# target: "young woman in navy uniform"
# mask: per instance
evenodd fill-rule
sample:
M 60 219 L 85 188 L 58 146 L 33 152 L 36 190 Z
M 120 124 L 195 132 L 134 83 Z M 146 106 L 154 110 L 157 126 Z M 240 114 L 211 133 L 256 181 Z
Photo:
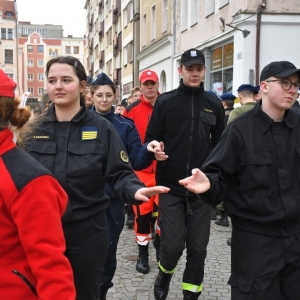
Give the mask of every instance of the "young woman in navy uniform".
M 127 203 L 139 204 L 155 194 L 168 192 L 169 188 L 161 187 L 146 188 L 138 179 L 132 169 L 125 149 L 116 131 L 110 122 L 86 109 L 82 96 L 86 83 L 87 77 L 84 67 L 78 59 L 70 56 L 52 58 L 46 65 L 47 91 L 53 104 L 45 114 L 35 121 L 40 123 L 32 137 L 28 139 L 26 147 L 27 151 L 53 173 L 67 193 L 69 197 L 68 207 L 63 217 L 63 227 L 67 244 L 66 255 L 70 261 L 73 269 L 77 296 L 77 300 L 92 300 L 97 299 L 102 274 L 109 245 L 105 212 L 111 200 L 104 191 L 105 183 L 110 185 L 115 196 Z

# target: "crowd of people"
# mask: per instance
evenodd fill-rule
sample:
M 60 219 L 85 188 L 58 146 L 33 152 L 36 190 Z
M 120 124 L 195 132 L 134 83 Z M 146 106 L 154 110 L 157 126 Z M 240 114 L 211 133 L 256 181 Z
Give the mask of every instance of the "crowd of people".
M 1 221 L 0 248 L 1 257 L 0 294 L 6 299 L 50 299 L 107 300 L 117 266 L 116 256 L 119 238 L 124 226 L 132 227 L 138 250 L 136 271 L 146 275 L 149 271 L 149 244 L 152 240 L 156 250 L 158 273 L 153 287 L 155 300 L 167 299 L 172 278 L 181 255 L 186 249 L 186 263 L 182 278 L 183 300 L 198 300 L 203 290 L 204 268 L 212 218 L 219 226 L 232 226 L 232 236 L 226 241 L 231 247 L 231 275 L 229 279 L 233 300 L 297 299 L 300 294 L 300 199 L 299 195 L 300 137 L 299 94 L 300 70 L 288 61 L 273 61 L 261 70 L 259 87 L 243 83 L 237 90 L 237 96 L 227 92 L 218 97 L 213 91 L 205 91 L 203 80 L 206 70 L 204 52 L 193 48 L 182 53 L 178 70 L 181 79 L 177 89 L 160 94 L 158 76 L 154 70 L 146 70 L 140 73 L 140 83 L 123 102 L 115 106 L 116 90 L 113 82 L 105 73 L 101 73 L 94 79 L 86 75 L 84 67 L 76 57 L 60 56 L 49 60 L 46 66 L 47 92 L 51 102 L 42 114 L 33 118 L 27 108 L 21 108 L 14 92 L 16 84 L 0 69 L 0 165 L 1 169 L 0 206 Z M 234 108 L 237 98 L 241 105 Z

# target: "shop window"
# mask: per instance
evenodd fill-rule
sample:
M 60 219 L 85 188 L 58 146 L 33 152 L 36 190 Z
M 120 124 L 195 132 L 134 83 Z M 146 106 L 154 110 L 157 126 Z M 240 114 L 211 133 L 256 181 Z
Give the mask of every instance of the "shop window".
M 219 96 L 224 93 L 228 92 L 232 93 L 233 71 L 233 59 L 234 43 L 223 45 L 217 48 L 212 50 L 211 68 L 210 79 L 211 89 Z

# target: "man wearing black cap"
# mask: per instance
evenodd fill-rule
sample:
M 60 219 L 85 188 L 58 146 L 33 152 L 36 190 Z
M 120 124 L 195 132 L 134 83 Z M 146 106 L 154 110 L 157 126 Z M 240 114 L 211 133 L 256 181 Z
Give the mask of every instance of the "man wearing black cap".
M 255 95 L 258 94 L 258 89 L 254 86 L 250 84 L 242 84 L 238 89 L 237 91 L 241 106 L 238 107 L 231 111 L 229 115 L 228 122 L 228 123 L 241 114 L 253 108 L 256 103 L 255 99 Z
M 300 71 L 292 63 L 285 61 L 271 62 L 262 70 L 260 78 L 260 89 L 262 93 L 262 100 L 252 109 L 242 115 L 227 126 L 219 142 L 205 162 L 200 170 L 194 169 L 191 176 L 180 181 L 188 190 L 201 195 L 201 199 L 210 204 L 214 205 L 219 202 L 223 195 L 227 195 L 224 204 L 231 218 L 233 228 L 232 239 L 231 276 L 229 280 L 232 291 L 232 300 L 299 299 L 300 291 L 300 183 L 300 117 L 290 109 L 298 96 L 299 89 Z
M 161 241 L 159 267 L 159 272 L 154 287 L 154 295 L 156 300 L 166 299 L 170 282 L 176 266 L 185 248 L 187 249 L 187 261 L 182 283 L 184 299 L 197 299 L 201 293 L 204 273 L 204 264 L 209 237 L 211 216 L 211 208 L 203 202 L 193 193 L 188 192 L 178 183 L 179 179 L 187 176 L 194 167 L 201 166 L 207 156 L 220 139 L 224 128 L 224 110 L 220 100 L 204 91 L 203 78 L 205 74 L 205 59 L 203 53 L 196 49 L 189 49 L 182 54 L 178 71 L 182 78 L 179 87 L 158 97 L 146 132 L 145 142 L 159 141 L 168 155 L 164 161 L 158 161 L 156 174 L 157 184 L 165 183 L 171 190 L 166 197 L 159 197 L 159 223 L 161 231 Z

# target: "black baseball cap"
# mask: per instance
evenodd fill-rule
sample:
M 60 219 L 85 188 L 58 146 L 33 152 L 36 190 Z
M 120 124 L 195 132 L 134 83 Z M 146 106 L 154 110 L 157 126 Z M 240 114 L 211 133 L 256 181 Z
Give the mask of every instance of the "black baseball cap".
M 293 63 L 286 61 L 274 61 L 276 62 L 272 62 L 266 66 L 265 66 L 261 72 L 260 78 L 260 82 L 265 80 L 272 76 L 276 77 L 281 78 L 287 77 L 295 73 L 297 73 L 300 80 L 300 69 L 297 69 Z
M 197 49 L 193 48 L 191 48 L 183 53 L 181 57 L 180 62 L 182 64 L 186 67 L 191 67 L 189 66 L 197 64 L 205 66 L 205 58 L 203 52 Z

